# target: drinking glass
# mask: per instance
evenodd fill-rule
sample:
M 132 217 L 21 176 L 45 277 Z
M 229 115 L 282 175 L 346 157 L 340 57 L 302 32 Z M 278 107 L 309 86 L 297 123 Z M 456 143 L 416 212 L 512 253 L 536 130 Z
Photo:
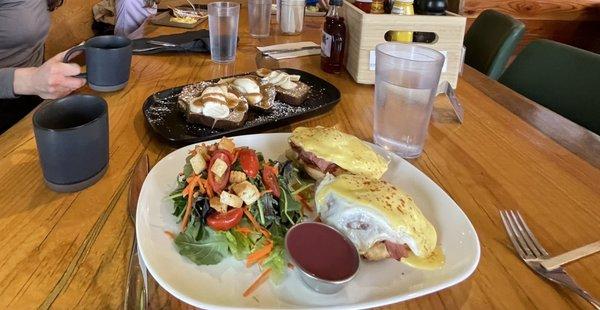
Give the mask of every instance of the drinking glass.
M 280 0 L 280 7 L 279 5 L 280 12 L 278 12 L 279 16 L 279 20 L 281 32 L 285 35 L 297 35 L 301 33 L 303 29 L 305 10 L 306 3 L 305 0 Z
M 214 2 L 207 5 L 208 11 L 210 45 L 211 57 L 212 61 L 220 63 L 234 62 L 236 53 L 238 32 L 238 27 L 240 4 L 231 2 Z
M 249 31 L 251 36 L 259 38 L 267 37 L 269 36 L 270 24 L 272 0 L 248 0 L 248 11 Z
M 398 43 L 383 43 L 376 46 L 376 71 L 374 121 L 374 139 L 375 143 L 392 152 L 404 158 L 415 158 L 421 154 L 427 134 L 428 126 L 433 106 L 433 100 L 436 95 L 440 76 L 445 57 L 438 51 L 417 45 Z

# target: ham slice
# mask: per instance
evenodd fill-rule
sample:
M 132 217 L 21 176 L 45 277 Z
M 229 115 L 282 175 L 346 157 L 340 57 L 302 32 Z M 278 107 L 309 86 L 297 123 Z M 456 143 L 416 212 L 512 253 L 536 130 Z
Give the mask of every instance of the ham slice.
M 408 257 L 408 250 L 406 245 L 404 244 L 400 244 L 394 243 L 390 241 L 385 241 L 385 246 L 391 258 L 392 258 L 399 261 L 400 259 L 404 257 Z
M 313 166 L 323 173 L 327 173 L 328 172 L 337 175 L 344 171 L 338 166 L 334 163 L 328 161 L 324 159 L 320 158 L 313 153 L 304 150 L 300 147 L 290 142 L 292 149 L 297 153 L 299 158 L 305 163 L 309 165 Z

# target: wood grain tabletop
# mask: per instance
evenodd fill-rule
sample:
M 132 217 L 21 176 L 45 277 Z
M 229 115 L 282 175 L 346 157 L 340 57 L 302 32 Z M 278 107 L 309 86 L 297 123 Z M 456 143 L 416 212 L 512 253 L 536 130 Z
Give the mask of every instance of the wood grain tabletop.
M 244 7 L 240 22 L 240 39 L 235 64 L 215 65 L 206 54 L 169 54 L 150 56 L 133 56 L 130 82 L 124 90 L 113 93 L 96 93 L 106 99 L 109 105 L 110 142 L 110 160 L 108 172 L 98 183 L 78 193 L 61 194 L 50 191 L 44 184 L 33 134 L 30 115 L 0 137 L 0 308 L 15 309 L 39 308 L 82 309 L 121 308 L 134 229 L 127 214 L 127 190 L 132 169 L 137 159 L 147 152 L 152 165 L 174 149 L 155 137 L 146 125 L 141 110 L 143 101 L 154 92 L 188 83 L 254 70 L 260 65 L 298 68 L 323 77 L 341 90 L 342 100 L 332 111 L 313 119 L 284 126 L 277 131 L 289 131 L 297 126 L 333 126 L 372 142 L 373 86 L 355 84 L 348 74 L 332 75 L 323 73 L 319 68 L 319 56 L 313 56 L 276 62 L 257 57 L 256 46 L 299 41 L 319 42 L 322 18 L 307 17 L 304 33 L 299 36 L 273 36 L 259 41 L 248 36 Z M 458 124 L 445 97 L 437 97 L 424 153 L 412 163 L 445 190 L 459 205 L 474 225 L 481 243 L 481 260 L 474 274 L 462 283 L 436 293 L 387 307 L 393 309 L 467 308 L 532 309 L 590 308 L 579 297 L 536 276 L 517 258 L 502 225 L 498 210 L 507 209 L 519 210 L 550 254 L 557 254 L 598 240 L 600 236 L 600 171 L 591 159 L 599 157 L 597 139 L 563 141 L 547 131 L 569 121 L 549 116 L 533 121 L 524 114 L 508 107 L 502 96 L 491 97 L 494 82 L 486 83 L 472 70 L 467 69 L 459 82 L 457 95 L 465 109 L 465 123 Z M 568 265 L 567 271 L 593 295 L 600 296 L 600 255 L 594 255 Z M 152 309 L 189 308 L 161 291 L 153 296 Z M 147 36 L 180 32 L 184 30 L 149 25 L 145 30 Z M 277 25 L 272 23 L 272 33 L 276 33 Z M 95 93 L 86 88 L 79 92 Z M 571 151 L 574 144 L 580 151 Z

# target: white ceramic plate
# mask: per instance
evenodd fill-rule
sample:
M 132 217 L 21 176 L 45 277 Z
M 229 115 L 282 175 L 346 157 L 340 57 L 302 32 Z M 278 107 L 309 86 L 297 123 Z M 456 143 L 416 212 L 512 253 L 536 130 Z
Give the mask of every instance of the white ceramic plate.
M 349 309 L 375 307 L 399 302 L 438 291 L 463 281 L 475 270 L 481 254 L 478 238 L 471 223 L 459 207 L 444 191 L 425 175 L 405 160 L 376 147 L 377 151 L 391 159 L 389 169 L 384 178 L 410 194 L 428 219 L 433 223 L 438 233 L 438 244 L 442 247 L 447 259 L 445 266 L 438 271 L 423 271 L 414 269 L 390 259 L 378 262 L 368 262 L 362 261 L 357 276 L 345 289 L 333 295 L 322 295 L 311 290 L 303 284 L 295 270 L 291 271 L 283 282 L 277 286 L 270 283 L 263 284 L 255 294 L 255 298 L 243 298 L 242 293 L 260 273 L 257 266 L 248 270 L 243 263 L 230 258 L 215 266 L 199 266 L 179 255 L 172 241 L 165 235 L 164 230 L 178 231 L 175 217 L 171 215 L 173 205 L 165 198 L 176 186 L 176 176 L 181 170 L 188 151 L 192 147 L 185 147 L 171 153 L 154 166 L 144 182 L 138 203 L 136 227 L 139 250 L 149 270 L 161 286 L 176 297 L 193 306 L 210 309 L 243 308 L 306 308 Z M 236 145 L 249 146 L 264 153 L 265 158 L 279 159 L 288 147 L 287 139 L 290 134 L 260 134 L 234 137 Z

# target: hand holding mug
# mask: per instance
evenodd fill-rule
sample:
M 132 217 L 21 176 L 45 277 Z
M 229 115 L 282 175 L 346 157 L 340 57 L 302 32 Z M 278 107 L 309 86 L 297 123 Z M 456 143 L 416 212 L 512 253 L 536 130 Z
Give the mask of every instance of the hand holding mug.
M 91 38 L 81 45 L 71 48 L 64 56 L 63 62 L 67 62 L 77 53 L 85 53 L 86 72 L 77 75 L 86 78 L 90 88 L 97 91 L 104 92 L 109 92 L 119 90 L 125 87 L 129 78 L 132 54 L 132 45 L 130 40 L 122 36 L 106 35 Z
M 76 76 L 82 72 L 80 66 L 74 63 L 64 63 L 63 59 L 68 51 L 64 51 L 56 55 L 44 63 L 39 67 L 22 68 L 16 69 L 14 75 L 13 90 L 16 95 L 36 95 L 44 99 L 54 99 L 61 98 L 69 94 L 75 90 L 85 85 L 86 80 Z

